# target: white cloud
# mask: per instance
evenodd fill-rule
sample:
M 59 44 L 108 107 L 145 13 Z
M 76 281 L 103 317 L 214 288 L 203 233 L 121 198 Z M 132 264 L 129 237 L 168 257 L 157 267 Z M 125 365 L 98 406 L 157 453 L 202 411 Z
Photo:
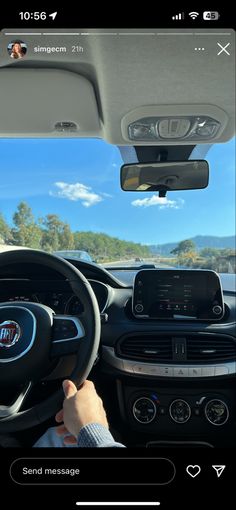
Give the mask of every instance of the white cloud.
M 110 193 L 101 192 L 101 195 L 106 198 L 113 198 L 113 195 L 109 194 Z
M 160 197 L 156 194 L 152 195 L 149 199 L 149 197 L 142 199 L 137 199 L 131 202 L 132 205 L 136 207 L 144 207 L 157 206 L 161 209 L 169 208 L 178 209 L 182 208 L 184 204 L 184 200 L 182 199 L 174 200 L 170 200 L 165 197 Z
M 93 192 L 91 187 L 85 185 L 81 183 L 77 183 L 71 184 L 63 182 L 55 182 L 54 185 L 60 190 L 55 192 L 50 192 L 50 195 L 55 196 L 61 198 L 65 198 L 72 201 L 81 201 L 82 205 L 86 207 L 89 207 L 98 203 L 104 199 L 100 195 Z

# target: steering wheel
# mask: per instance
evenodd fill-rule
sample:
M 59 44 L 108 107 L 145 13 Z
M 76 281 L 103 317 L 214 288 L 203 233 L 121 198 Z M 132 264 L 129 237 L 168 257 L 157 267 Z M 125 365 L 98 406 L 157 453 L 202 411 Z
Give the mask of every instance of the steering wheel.
M 20 410 L 33 384 L 38 382 L 53 371 L 56 362 L 63 356 L 73 352 L 76 356 L 76 362 L 73 370 L 69 377 L 76 381 L 78 388 L 87 377 L 95 361 L 100 341 L 100 313 L 97 301 L 90 284 L 80 271 L 67 261 L 37 250 L 20 250 L 8 251 L 0 254 L 0 273 L 2 279 L 4 274 L 4 267 L 16 264 L 38 264 L 56 271 L 66 279 L 75 295 L 79 298 L 83 306 L 83 311 L 79 317 L 63 315 L 56 315 L 52 309 L 42 304 L 38 303 L 19 301 L 0 303 L 0 403 L 3 396 L 4 388 L 8 387 L 18 388 L 18 394 L 14 401 L 11 405 L 0 405 L 0 433 L 13 432 L 26 429 L 38 425 L 51 417 L 61 408 L 63 397 L 63 389 L 58 390 L 45 400 L 28 409 Z M 7 287 L 7 279 L 5 283 Z

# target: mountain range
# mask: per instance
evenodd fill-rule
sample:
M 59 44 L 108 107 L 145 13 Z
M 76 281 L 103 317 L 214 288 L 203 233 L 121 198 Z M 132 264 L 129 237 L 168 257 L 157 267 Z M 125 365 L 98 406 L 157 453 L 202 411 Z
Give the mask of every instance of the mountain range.
M 198 235 L 190 239 L 195 243 L 197 251 L 207 247 L 219 249 L 223 249 L 227 248 L 232 249 L 236 249 L 236 236 L 230 236 L 224 237 L 214 236 Z M 180 241 L 162 244 L 153 245 L 149 245 L 149 249 L 153 254 L 170 255 L 170 252 L 178 245 Z

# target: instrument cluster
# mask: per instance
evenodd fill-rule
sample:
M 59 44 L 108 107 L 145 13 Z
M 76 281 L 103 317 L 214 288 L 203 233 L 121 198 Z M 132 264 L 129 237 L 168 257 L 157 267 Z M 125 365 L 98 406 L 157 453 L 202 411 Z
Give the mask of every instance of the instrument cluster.
M 79 298 L 74 294 L 68 290 L 63 289 L 61 290 L 51 290 L 52 284 L 54 282 L 50 282 L 50 290 L 48 289 L 31 292 L 27 291 L 27 282 L 26 284 L 22 282 L 21 286 L 22 288 L 22 292 L 6 292 L 1 289 L 0 292 L 0 302 L 10 302 L 19 301 L 40 303 L 48 306 L 53 309 L 56 314 L 79 315 L 83 312 L 83 305 Z M 109 289 L 107 285 L 95 280 L 89 280 L 91 286 L 94 292 L 98 302 L 100 312 L 102 313 L 107 306 L 109 297 Z M 58 287 L 58 282 L 56 282 L 56 287 Z M 17 282 L 17 286 L 19 286 L 19 282 Z M 35 281 L 35 286 L 38 284 Z

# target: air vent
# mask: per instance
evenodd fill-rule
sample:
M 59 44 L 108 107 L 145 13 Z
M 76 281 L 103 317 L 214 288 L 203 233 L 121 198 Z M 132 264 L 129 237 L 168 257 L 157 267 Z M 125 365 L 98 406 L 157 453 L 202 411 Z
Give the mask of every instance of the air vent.
M 116 346 L 116 355 L 122 358 L 146 362 L 157 362 L 164 363 L 168 362 L 173 364 L 180 363 L 184 364 L 195 363 L 204 363 L 236 361 L 236 342 L 232 337 L 224 335 L 215 335 L 210 333 L 206 334 L 193 334 L 182 336 L 164 334 L 160 335 L 150 334 L 139 334 L 127 336 L 121 339 Z M 178 349 L 183 346 L 183 352 Z
M 187 361 L 196 362 L 201 362 L 205 361 L 212 362 L 220 362 L 232 360 L 236 360 L 236 343 L 233 339 L 228 336 L 218 335 L 198 335 L 194 336 L 190 336 L 186 338 L 187 348 Z
M 141 335 L 136 335 L 122 339 L 117 346 L 117 355 L 125 359 L 140 360 L 148 362 L 158 361 L 163 362 L 172 360 L 172 340 L 171 336 L 167 336 Z

